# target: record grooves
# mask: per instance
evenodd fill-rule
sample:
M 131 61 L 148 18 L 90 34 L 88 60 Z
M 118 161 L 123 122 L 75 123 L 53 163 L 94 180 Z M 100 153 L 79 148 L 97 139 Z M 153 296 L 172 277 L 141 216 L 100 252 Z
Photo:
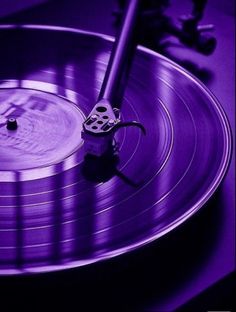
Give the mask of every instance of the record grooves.
M 112 44 L 110 38 L 99 35 L 65 28 L 30 26 L 18 28 L 0 26 L 0 38 L 5 45 L 0 52 L 1 73 L 0 78 L 0 106 L 2 118 L 0 124 L 0 274 L 15 274 L 56 270 L 64 268 L 79 266 L 121 254 L 160 237 L 183 222 L 199 209 L 211 196 L 221 181 L 227 169 L 231 151 L 230 129 L 225 114 L 217 101 L 203 85 L 181 67 L 156 53 L 141 47 L 137 51 L 124 99 L 122 110 L 122 119 L 139 121 L 146 127 L 147 137 L 142 136 L 139 131 L 129 128 L 120 130 L 116 137 L 119 144 L 119 157 L 114 160 L 114 168 L 110 168 L 110 175 L 99 179 L 89 179 L 84 170 L 84 149 L 80 134 L 83 121 L 93 106 L 101 85 Z M 19 127 L 13 131 L 5 128 L 8 117 L 16 117 Z M 12 50 L 12 41 L 16 47 Z M 100 163 L 101 168 L 107 164 Z

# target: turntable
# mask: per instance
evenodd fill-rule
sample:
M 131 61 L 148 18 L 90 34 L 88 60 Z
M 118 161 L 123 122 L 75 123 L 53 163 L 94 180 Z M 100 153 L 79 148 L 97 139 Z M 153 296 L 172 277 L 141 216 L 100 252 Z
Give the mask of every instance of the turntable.
M 22 24 L 0 25 L 0 39 L 3 44 L 0 53 L 0 275 L 11 275 L 46 272 L 79 267 L 127 253 L 159 239 L 185 222 L 207 203 L 222 181 L 230 164 L 232 148 L 231 131 L 227 115 L 218 100 L 202 82 L 186 69 L 162 54 L 159 45 L 165 32 L 174 36 L 184 44 L 201 53 L 210 54 L 215 50 L 216 41 L 213 36 L 204 36 L 209 27 L 199 25 L 206 1 L 195 2 L 192 15 L 181 19 L 182 29 L 165 16 L 166 1 L 162 1 L 149 12 L 149 7 L 136 0 L 119 3 L 119 9 L 115 14 L 121 33 L 115 38 L 93 32 L 64 27 Z M 145 43 L 147 39 L 160 53 L 138 44 Z M 154 25 L 146 22 L 153 14 L 160 22 Z M 157 29 L 161 37 L 156 39 Z

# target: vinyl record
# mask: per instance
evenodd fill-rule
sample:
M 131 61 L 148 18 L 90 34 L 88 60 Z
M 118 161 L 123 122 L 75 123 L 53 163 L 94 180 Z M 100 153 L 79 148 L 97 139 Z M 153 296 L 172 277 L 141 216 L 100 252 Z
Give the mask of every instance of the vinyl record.
M 85 155 L 81 135 L 82 123 L 94 105 L 104 76 L 112 45 L 112 39 L 102 35 L 64 28 L 40 26 L 0 26 L 1 49 L 0 54 L 0 247 L 0 274 L 15 274 L 48 271 L 80 266 L 124 253 L 156 239 L 178 226 L 203 206 L 219 185 L 226 171 L 230 160 L 231 142 L 229 125 L 221 106 L 205 86 L 182 68 L 163 56 L 141 47 L 137 50 L 122 104 L 121 117 L 124 121 L 138 120 L 146 127 L 146 137 L 134 128 L 121 129 L 115 138 L 120 152 L 113 157 L 97 161 Z M 9 128 L 9 124 L 13 120 L 17 121 L 16 129 Z

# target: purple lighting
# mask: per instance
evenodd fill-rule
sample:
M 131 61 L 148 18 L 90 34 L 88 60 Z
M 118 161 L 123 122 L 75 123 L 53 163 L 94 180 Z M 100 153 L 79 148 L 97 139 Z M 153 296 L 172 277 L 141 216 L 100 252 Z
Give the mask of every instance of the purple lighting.
M 141 121 L 147 127 L 147 135 L 144 139 L 135 129 L 124 129 L 120 133 L 121 142 L 118 169 L 132 181 L 133 186 L 116 176 L 104 182 L 96 183 L 85 179 L 81 170 L 84 154 L 80 133 L 81 126 L 85 116 L 91 109 L 98 94 L 98 86 L 103 75 L 111 42 L 109 38 L 91 33 L 52 27 L 22 26 L 18 31 L 22 35 L 20 44 L 31 39 L 33 51 L 29 55 L 27 51 L 17 46 L 19 60 L 26 65 L 18 78 L 15 63 L 10 61 L 11 66 L 2 64 L 0 95 L 4 101 L 10 91 L 12 97 L 18 92 L 30 97 L 34 92 L 55 105 L 54 98 L 59 95 L 56 110 L 53 116 L 58 122 L 58 128 L 53 129 L 53 124 L 48 124 L 51 141 L 47 137 L 47 128 L 42 129 L 45 133 L 40 144 L 40 148 L 48 148 L 48 157 L 40 156 L 38 169 L 34 154 L 23 154 L 33 160 L 24 164 L 13 162 L 15 168 L 6 168 L 14 171 L 14 175 L 2 173 L 0 185 L 0 274 L 16 274 L 50 271 L 80 266 L 119 255 L 143 245 L 162 236 L 182 223 L 198 210 L 209 198 L 222 180 L 229 162 L 231 147 L 229 126 L 224 113 L 218 103 L 205 87 L 182 68 L 163 57 L 145 48 L 139 48 L 134 64 L 125 96 L 122 118 Z M 12 60 L 11 43 L 16 35 L 15 30 L 1 27 L 0 35 L 5 37 L 5 44 L 0 53 L 1 59 Z M 59 136 L 59 147 L 53 148 L 57 141 L 52 135 L 55 129 Z M 15 79 L 21 79 L 21 89 L 14 89 Z M 65 54 L 61 47 L 74 47 Z M 50 123 L 50 114 L 44 111 L 44 116 Z M 19 151 L 15 143 L 8 148 Z M 33 128 L 22 122 L 26 130 Z M 5 155 L 1 144 L 0 156 Z M 44 43 L 43 48 L 40 43 L 43 37 Z M 151 117 L 158 116 L 158 122 Z M 100 66 L 105 56 L 104 66 Z M 22 124 L 19 118 L 19 131 Z M 35 133 L 31 130 L 30 139 Z M 138 81 L 137 77 L 146 78 Z M 3 126 L 1 131 L 6 132 Z
M 52 302 L 54 310 L 64 305 L 66 310 L 114 312 L 167 312 L 234 311 L 235 271 L 235 42 L 235 1 L 205 0 L 59 0 L 1 0 L 0 5 L 0 291 L 1 304 L 11 310 L 11 304 L 24 312 L 27 305 L 44 308 Z M 97 106 L 109 105 L 106 111 L 96 110 Z M 107 129 L 106 122 L 113 121 Z

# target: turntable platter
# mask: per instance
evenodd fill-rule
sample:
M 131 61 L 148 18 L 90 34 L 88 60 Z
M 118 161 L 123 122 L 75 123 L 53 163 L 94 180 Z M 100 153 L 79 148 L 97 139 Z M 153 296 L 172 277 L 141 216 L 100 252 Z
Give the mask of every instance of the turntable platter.
M 144 138 L 137 130 L 129 128 L 120 130 L 116 139 L 120 143 L 117 168 L 121 175 L 114 175 L 103 181 L 93 181 L 86 178 L 83 173 L 84 149 L 80 134 L 83 120 L 94 106 L 106 68 L 112 43 L 110 38 L 96 34 L 71 29 L 37 26 L 0 26 L 0 39 L 4 44 L 0 52 L 0 144 L 0 274 L 13 274 L 48 271 L 79 266 L 118 255 L 131 250 L 160 237 L 182 223 L 203 206 L 219 185 L 226 171 L 230 160 L 231 146 L 230 128 L 226 117 L 221 107 L 209 90 L 184 69 L 162 56 L 140 46 L 136 54 L 122 106 L 122 119 L 127 120 L 138 120 L 145 126 L 147 134 Z M 13 132 L 5 127 L 9 116 L 17 118 L 18 126 Z

